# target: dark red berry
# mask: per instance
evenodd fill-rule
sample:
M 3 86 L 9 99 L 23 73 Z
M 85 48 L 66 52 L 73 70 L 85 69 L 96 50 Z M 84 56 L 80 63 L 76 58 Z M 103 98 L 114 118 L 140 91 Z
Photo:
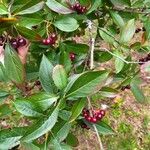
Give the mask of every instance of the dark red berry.
M 15 49 L 17 49 L 19 47 L 18 43 L 16 39 L 11 39 L 10 44 L 11 42 L 11 46 Z
M 89 114 L 87 113 L 83 113 L 83 115 L 85 118 L 89 116 Z
M 27 42 L 26 41 L 24 38 L 19 38 L 18 40 L 18 44 L 20 47 L 25 46 Z
M 99 113 L 97 116 L 97 119 L 100 120 L 101 120 L 103 116 Z
M 43 39 L 42 42 L 44 45 L 48 45 L 50 43 L 47 43 L 47 39 Z
M 85 119 L 90 122 L 92 121 L 92 117 L 89 116 L 86 118 Z
M 100 110 L 100 113 L 103 117 L 105 114 L 105 110 Z
M 91 122 L 96 123 L 97 122 L 97 118 L 93 117 L 91 118 Z
M 69 56 L 71 61 L 74 61 L 75 59 L 75 54 L 74 53 L 70 53 Z
M 52 33 L 50 37 L 54 40 L 58 39 L 57 38 L 57 35 L 54 33 Z

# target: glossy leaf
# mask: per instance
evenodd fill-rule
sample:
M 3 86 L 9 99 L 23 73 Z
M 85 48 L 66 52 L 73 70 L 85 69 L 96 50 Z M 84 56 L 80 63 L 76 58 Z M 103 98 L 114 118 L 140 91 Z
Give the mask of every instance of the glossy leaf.
M 119 26 L 119 27 L 123 27 L 125 24 L 123 19 L 118 13 L 114 11 L 110 11 L 111 16 L 115 24 Z
M 112 128 L 104 122 L 102 121 L 98 122 L 100 123 L 95 124 L 96 127 L 99 133 L 105 135 L 114 134 L 114 132 Z
M 105 71 L 94 71 L 92 72 L 86 72 L 79 75 L 74 78 L 69 82 L 67 87 L 66 90 L 66 97 L 74 97 L 72 98 L 87 97 L 89 95 L 94 93 L 99 90 L 102 86 L 102 81 L 103 83 L 106 79 L 108 75 L 109 74 Z
M 47 0 L 46 5 L 52 10 L 58 13 L 63 14 L 69 14 L 74 12 L 74 11 L 64 6 L 60 3 L 55 0 Z
M 131 90 L 133 94 L 137 101 L 142 103 L 143 102 L 145 101 L 145 97 L 142 91 L 136 83 L 132 82 L 131 85 Z
M 116 73 L 118 73 L 123 69 L 124 65 L 124 63 L 120 58 L 124 59 L 122 55 L 119 51 L 116 51 L 115 54 L 116 55 L 119 57 L 115 57 L 115 63 Z
M 32 41 L 41 41 L 42 39 L 42 38 L 39 34 L 32 30 L 28 28 L 22 26 L 18 26 L 17 24 L 16 28 L 19 33 L 24 37 Z
M 80 99 L 82 100 L 78 100 L 74 105 L 71 110 L 72 114 L 69 120 L 71 122 L 72 122 L 77 119 L 77 118 L 81 113 L 83 109 L 84 108 L 86 103 L 86 99 Z
M 2 3 L 0 3 L 0 14 L 3 15 L 8 14 L 8 11 L 6 6 Z
M 88 12 L 86 13 L 88 14 L 92 12 L 98 8 L 98 7 L 102 5 L 102 0 L 94 0 L 92 5 Z
M 65 41 L 67 42 L 63 43 L 65 47 L 67 52 L 74 52 L 76 54 L 83 53 L 87 53 L 89 49 L 89 46 L 85 44 L 75 43 L 74 43 L 71 41 Z
M 23 65 L 20 60 L 20 59 L 17 54 L 12 47 L 8 44 L 7 43 L 5 50 L 5 56 L 4 63 L 6 71 L 7 76 L 8 74 L 9 79 L 16 83 L 19 83 L 17 84 L 24 82 L 24 74 Z
M 56 138 L 58 142 L 62 142 L 64 139 L 65 141 L 65 139 L 67 136 L 70 130 L 71 126 L 71 124 L 67 122 L 65 123 L 61 121 L 62 122 L 58 122 L 55 127 L 57 128 L 53 128 L 52 132 L 54 137 L 55 137 L 55 140 Z
M 60 18 L 54 22 L 54 26 L 56 27 L 60 30 L 66 32 L 71 32 L 76 30 L 79 26 L 79 25 L 76 19 L 69 17 L 62 17 Z
M 67 75 L 65 70 L 62 65 L 56 65 L 53 69 L 53 74 L 52 75 L 54 82 L 58 89 L 62 90 L 63 89 L 67 86 L 67 81 L 68 83 L 67 79 Z
M 42 9 L 44 5 L 44 2 L 43 1 L 31 7 L 21 11 L 16 14 L 18 15 L 31 14 L 36 12 Z
M 122 29 L 120 36 L 120 42 L 122 43 L 126 43 L 130 42 L 131 38 L 132 39 L 135 32 L 135 21 L 136 20 L 132 19 L 128 21 Z
M 73 147 L 77 147 L 79 144 L 79 142 L 77 138 L 74 134 L 70 133 L 69 133 L 66 139 L 66 143 L 71 146 Z
M 0 148 L 3 150 L 11 149 L 12 148 L 18 145 L 19 143 L 20 145 L 20 140 L 23 136 L 25 133 L 27 128 L 25 127 L 20 127 L 16 128 L 1 130 L 0 133 Z
M 32 104 L 30 101 L 22 100 L 16 100 L 14 103 L 15 106 L 18 112 L 19 112 L 25 116 L 32 117 L 39 117 L 43 115 L 39 112 L 37 111 L 39 110 L 37 106 L 36 108 L 36 105 Z
M 118 91 L 109 87 L 104 87 L 100 90 L 99 94 L 100 92 L 100 95 L 104 96 L 102 97 L 107 97 L 112 98 L 116 97 L 118 93 Z
M 44 54 L 40 65 L 39 74 L 39 76 L 42 86 L 45 91 L 49 93 L 53 93 L 53 83 L 52 76 L 53 66 L 50 61 L 49 61 L 45 55 Z
M 109 43 L 112 44 L 116 41 L 115 40 L 110 32 L 103 28 L 99 30 L 99 33 L 102 38 L 104 41 Z
M 52 129 L 55 124 L 57 120 L 59 110 L 57 106 L 55 109 L 49 117 L 49 118 L 42 123 L 40 127 L 36 128 L 34 128 L 34 129 L 31 133 L 24 137 L 23 141 L 28 142 L 34 141 L 33 140 L 38 138 L 46 133 Z

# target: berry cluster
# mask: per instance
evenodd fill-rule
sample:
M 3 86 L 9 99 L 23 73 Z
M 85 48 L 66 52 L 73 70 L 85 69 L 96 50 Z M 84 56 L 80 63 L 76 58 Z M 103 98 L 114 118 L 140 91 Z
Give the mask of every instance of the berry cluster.
M 71 61 L 74 61 L 75 59 L 75 55 L 72 51 L 69 55 Z
M 26 41 L 24 38 L 17 38 L 19 39 L 12 38 L 10 41 L 11 45 L 14 49 L 18 49 L 17 48 L 25 46 L 27 42 Z
M 139 33 L 141 31 L 146 31 L 144 27 L 140 28 L 137 28 L 135 32 L 135 33 Z
M 100 110 L 98 109 L 99 110 L 94 110 L 90 113 L 88 109 L 84 108 L 82 112 L 82 113 L 84 117 L 88 122 L 95 123 L 102 119 L 105 115 L 105 110 L 101 109 Z
M 82 14 L 86 12 L 87 10 L 88 9 L 84 6 L 83 6 L 79 3 L 75 3 L 75 4 L 71 6 L 71 9 L 75 11 L 79 14 Z
M 139 59 L 139 65 L 143 65 L 145 62 L 150 61 L 150 52 L 146 57 Z
M 57 35 L 54 33 L 52 34 L 47 38 L 42 40 L 42 43 L 45 45 L 54 45 L 55 44 L 57 39 Z

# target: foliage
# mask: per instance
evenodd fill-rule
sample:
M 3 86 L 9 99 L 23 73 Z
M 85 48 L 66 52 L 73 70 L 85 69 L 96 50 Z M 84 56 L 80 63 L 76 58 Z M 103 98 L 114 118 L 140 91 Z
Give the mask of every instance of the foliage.
M 2 46 L 4 49 L 4 63 L 0 63 L 0 81 L 8 84 L 13 83 L 10 89 L 0 91 L 0 104 L 3 109 L 2 113 L 15 116 L 20 122 L 22 115 L 27 123 L 23 127 L 18 123 L 14 122 L 10 130 L 4 128 L 0 133 L 0 149 L 10 149 L 18 145 L 26 149 L 57 149 L 61 150 L 72 149 L 72 147 L 77 145 L 78 141 L 72 132 L 71 127 L 76 124 L 84 123 L 92 130 L 96 127 L 99 133 L 105 135 L 114 134 L 114 130 L 102 120 L 94 124 L 85 120 L 81 113 L 84 107 L 89 107 L 89 103 L 86 98 L 94 99 L 95 95 L 102 98 L 110 99 L 114 98 L 123 87 L 130 86 L 133 94 L 137 100 L 142 103 L 146 101 L 145 97 L 139 86 L 139 61 L 132 57 L 132 52 L 141 53 L 149 53 L 150 49 L 149 44 L 150 30 L 149 26 L 150 18 L 148 17 L 150 4 L 147 0 L 139 1 L 141 0 L 97 0 L 93 1 L 89 0 L 79 0 L 80 10 L 77 6 L 75 0 L 66 1 L 62 0 L 47 0 L 43 1 L 39 0 L 14 0 L 2 0 L 0 3 L 0 33 L 5 39 Z M 30 44 L 30 51 L 25 65 L 20 58 L 20 52 L 24 49 L 14 48 L 11 42 L 12 38 L 17 38 L 23 36 Z M 136 29 L 136 21 L 140 21 L 143 25 L 142 38 L 141 42 L 130 42 L 134 37 Z M 99 64 L 104 64 L 111 61 L 113 67 L 109 68 L 105 67 L 102 71 L 95 67 Z M 75 37 L 84 37 L 88 33 L 88 43 L 79 43 L 75 41 Z M 12 111 L 7 112 L 8 108 L 5 103 L 6 97 L 10 97 L 9 107 Z M 107 44 L 108 49 L 98 46 L 100 40 Z M 94 36 L 91 32 L 94 27 L 97 31 Z M 94 45 L 94 55 L 92 49 Z M 93 60 L 95 65 L 93 66 Z M 3 114 L 0 117 L 2 118 Z

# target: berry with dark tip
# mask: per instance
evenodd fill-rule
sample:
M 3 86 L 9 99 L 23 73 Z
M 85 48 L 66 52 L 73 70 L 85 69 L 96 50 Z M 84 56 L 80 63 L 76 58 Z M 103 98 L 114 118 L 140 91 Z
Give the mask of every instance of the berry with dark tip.
M 84 123 L 82 123 L 81 126 L 84 130 L 85 129 L 89 130 L 90 128 Z
M 70 53 L 69 56 L 71 61 L 74 61 L 75 59 L 75 54 L 74 53 Z
M 12 39 L 10 40 L 11 46 L 15 49 L 17 49 L 19 47 L 18 43 L 16 39 Z
M 20 47 L 25 46 L 27 42 L 26 41 L 24 38 L 19 38 L 18 41 L 18 46 Z

